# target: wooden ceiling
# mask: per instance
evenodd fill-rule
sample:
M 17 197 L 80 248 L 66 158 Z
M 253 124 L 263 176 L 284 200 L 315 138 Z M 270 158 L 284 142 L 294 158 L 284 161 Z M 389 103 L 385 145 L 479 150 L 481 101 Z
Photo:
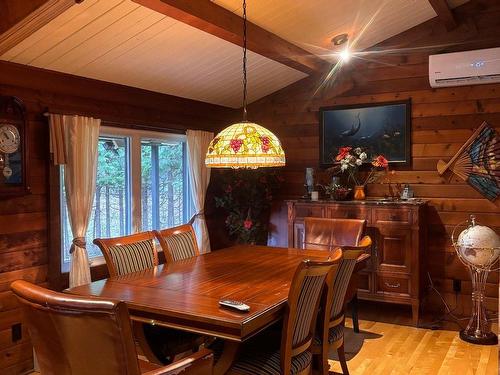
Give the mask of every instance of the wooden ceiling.
M 240 26 L 241 0 L 201 0 L 197 3 L 183 0 L 85 0 L 80 4 L 73 4 L 68 0 L 35 0 L 52 10 L 58 4 L 58 13 L 51 16 L 45 24 L 37 23 L 30 32 L 22 31 L 22 38 L 15 39 L 5 32 L 3 40 L 11 38 L 11 44 L 3 43 L 0 34 L 0 59 L 17 63 L 130 86 L 236 108 L 241 106 L 241 42 Z M 249 0 L 247 6 L 249 24 L 249 102 L 254 101 L 274 92 L 320 69 L 327 61 L 333 61 L 330 38 L 346 31 L 355 50 L 365 49 L 438 15 L 453 28 L 446 4 L 453 8 L 468 0 L 396 0 L 275 0 L 271 1 Z

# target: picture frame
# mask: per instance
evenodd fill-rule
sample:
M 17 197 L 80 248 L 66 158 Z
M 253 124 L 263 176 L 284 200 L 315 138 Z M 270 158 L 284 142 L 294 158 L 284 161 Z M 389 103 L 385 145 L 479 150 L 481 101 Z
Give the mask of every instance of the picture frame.
M 385 102 L 323 107 L 319 108 L 319 128 L 320 167 L 325 168 L 331 167 L 340 147 L 350 146 L 354 148 L 360 147 L 366 150 L 370 157 L 383 154 L 392 166 L 409 166 L 411 162 L 411 99 L 406 100 Z

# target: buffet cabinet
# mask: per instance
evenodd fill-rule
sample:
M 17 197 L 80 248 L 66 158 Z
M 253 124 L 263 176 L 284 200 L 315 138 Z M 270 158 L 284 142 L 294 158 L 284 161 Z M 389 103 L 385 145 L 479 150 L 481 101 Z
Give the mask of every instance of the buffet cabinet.
M 418 324 L 421 295 L 423 291 L 424 270 L 423 255 L 427 240 L 426 227 L 426 202 L 421 200 L 414 200 L 407 202 L 397 202 L 377 200 L 355 201 L 325 201 L 292 200 L 287 201 L 288 209 L 288 246 L 296 248 L 303 248 L 304 240 L 304 217 L 344 218 L 363 219 L 367 220 L 367 233 L 372 239 L 371 255 L 366 268 L 358 273 L 358 298 L 367 300 L 412 305 L 412 318 L 414 326 Z

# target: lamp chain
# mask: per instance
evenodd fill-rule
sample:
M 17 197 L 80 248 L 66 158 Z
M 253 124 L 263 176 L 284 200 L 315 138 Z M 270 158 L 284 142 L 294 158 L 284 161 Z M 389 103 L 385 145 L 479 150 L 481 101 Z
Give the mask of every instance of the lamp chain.
M 243 0 L 243 121 L 246 122 L 247 120 L 247 63 L 247 27 L 246 4 L 246 0 Z

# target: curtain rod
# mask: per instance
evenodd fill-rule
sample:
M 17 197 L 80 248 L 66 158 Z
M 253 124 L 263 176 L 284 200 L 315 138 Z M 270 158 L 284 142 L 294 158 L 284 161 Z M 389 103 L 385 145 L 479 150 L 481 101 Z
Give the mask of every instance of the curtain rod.
M 147 130 L 152 131 L 165 132 L 177 134 L 186 134 L 186 129 L 172 128 L 165 127 L 159 126 L 141 124 L 126 122 L 121 122 L 105 120 L 101 120 L 102 124 L 114 127 L 118 127 L 137 130 Z M 42 116 L 49 117 L 52 112 L 52 114 L 67 115 L 78 115 L 80 114 L 69 113 L 71 114 L 65 113 L 53 112 L 45 111 Z

